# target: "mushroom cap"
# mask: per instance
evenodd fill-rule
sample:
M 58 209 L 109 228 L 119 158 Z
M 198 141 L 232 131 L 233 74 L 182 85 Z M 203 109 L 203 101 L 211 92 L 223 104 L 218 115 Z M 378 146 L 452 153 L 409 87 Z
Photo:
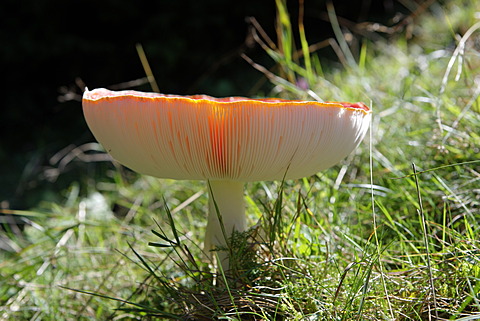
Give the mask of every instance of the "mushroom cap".
M 97 89 L 83 93 L 83 110 L 88 125 L 96 138 L 117 161 L 135 171 L 160 178 L 245 181 L 276 180 L 305 177 L 332 166 L 350 154 L 364 138 L 369 126 L 371 115 L 370 109 L 362 103 L 320 102 L 273 99 L 251 99 L 239 97 L 225 98 L 215 98 L 207 96 L 182 96 L 130 91 L 112 91 L 105 89 Z

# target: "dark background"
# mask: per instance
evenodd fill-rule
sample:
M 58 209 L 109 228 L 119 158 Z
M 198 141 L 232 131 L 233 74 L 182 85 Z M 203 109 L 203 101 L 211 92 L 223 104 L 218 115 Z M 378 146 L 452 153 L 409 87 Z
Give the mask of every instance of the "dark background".
M 215 96 L 248 95 L 262 75 L 240 57 L 240 53 L 245 53 L 256 61 L 268 67 L 273 63 L 258 45 L 246 41 L 249 28 L 246 18 L 254 16 L 275 41 L 275 0 L 251 0 L 236 1 L 216 0 L 160 0 L 156 1 L 100 0 L 2 0 L 0 7 L 0 53 L 2 84 L 1 89 L 2 96 L 0 124 L 0 208 L 23 209 L 38 205 L 40 200 L 61 200 L 61 191 L 74 181 L 83 179 L 84 174 L 92 175 L 90 166 L 78 164 L 61 170 L 60 176 L 50 177 L 45 173 L 59 165 L 51 159 L 58 151 L 94 141 L 84 121 L 80 101 L 84 83 L 90 88 L 107 87 L 142 78 L 146 76 L 134 45 L 141 42 L 162 93 L 186 94 L 203 93 Z M 353 22 L 376 21 L 389 24 L 398 13 L 410 14 L 411 10 L 395 0 L 333 0 L 337 15 Z M 305 0 L 305 24 L 308 41 L 313 43 L 332 36 L 331 24 L 325 20 L 325 0 Z M 289 1 L 289 10 L 294 21 L 298 11 L 298 1 Z M 150 86 L 146 84 L 134 88 L 150 92 Z M 318 54 L 335 57 L 328 48 Z M 403 4 L 419 5 L 415 0 L 402 0 Z M 268 93 L 267 83 L 263 88 Z

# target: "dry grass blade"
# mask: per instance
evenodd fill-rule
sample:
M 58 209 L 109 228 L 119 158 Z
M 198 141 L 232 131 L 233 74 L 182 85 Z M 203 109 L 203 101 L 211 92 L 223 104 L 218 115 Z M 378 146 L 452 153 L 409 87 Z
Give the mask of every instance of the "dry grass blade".
M 420 216 L 422 224 L 422 229 L 424 240 L 423 238 L 426 254 L 428 271 L 429 271 L 430 294 L 431 294 L 433 302 L 433 314 L 437 321 L 439 316 L 438 313 L 438 308 L 433 273 L 429 245 L 427 229 L 427 224 L 424 211 L 423 206 L 416 168 L 415 164 L 412 164 L 413 173 L 415 178 L 415 183 L 416 187 L 419 206 L 418 212 Z M 431 320 L 432 316 L 430 309 L 430 305 L 428 305 L 429 312 L 428 315 L 429 320 Z
M 154 92 L 160 93 L 160 90 L 152 71 L 146 55 L 142 45 L 139 42 L 136 46 L 137 53 L 140 59 L 146 75 L 149 82 Z
M 444 93 L 447 86 L 449 76 L 454 65 L 457 59 L 462 59 L 462 53 L 464 53 L 467 40 L 473 35 L 473 33 L 480 29 L 480 22 L 478 22 L 469 28 L 461 38 L 452 55 L 448 63 L 447 68 L 444 75 L 442 80 L 442 84 L 440 88 L 440 94 Z M 455 80 L 458 81 L 462 70 L 462 65 L 459 61 L 458 66 L 458 71 Z

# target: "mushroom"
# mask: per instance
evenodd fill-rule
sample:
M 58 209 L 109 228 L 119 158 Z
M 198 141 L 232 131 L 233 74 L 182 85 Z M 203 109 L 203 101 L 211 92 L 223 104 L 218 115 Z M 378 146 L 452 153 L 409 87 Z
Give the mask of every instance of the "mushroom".
M 251 99 L 239 97 L 215 98 L 203 95 L 189 96 L 170 95 L 132 91 L 112 91 L 105 89 L 96 89 L 91 91 L 87 89 L 83 96 L 83 110 L 88 125 L 96 138 L 113 158 L 132 170 L 155 177 L 182 180 L 205 180 L 209 182 L 209 213 L 204 246 L 206 250 L 227 245 L 229 236 L 235 231 L 242 232 L 247 229 L 243 191 L 244 183 L 249 181 L 280 180 L 306 177 L 332 166 L 350 154 L 360 144 L 368 129 L 372 112 L 364 103 L 324 102 L 274 99 Z M 219 218 L 223 224 L 223 231 Z

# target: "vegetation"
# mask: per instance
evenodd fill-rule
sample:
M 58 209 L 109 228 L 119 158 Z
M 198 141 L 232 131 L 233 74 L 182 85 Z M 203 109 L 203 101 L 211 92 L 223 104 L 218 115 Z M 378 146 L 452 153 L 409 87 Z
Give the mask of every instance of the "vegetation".
M 299 50 L 295 50 L 292 23 L 281 1 L 277 1 L 279 16 L 278 41 L 275 45 L 257 28 L 257 38 L 277 64 L 271 71 L 250 61 L 275 84 L 273 93 L 284 98 L 365 101 L 375 110 L 370 135 L 357 151 L 336 167 L 308 178 L 294 181 L 249 183 L 245 192 L 252 230 L 231 240 L 231 271 L 213 271 L 201 246 L 207 208 L 206 186 L 201 182 L 161 180 L 137 175 L 114 164 L 109 168 L 108 177 L 92 178 L 86 185 L 73 183 L 65 193 L 63 203 L 45 203 L 29 212 L 19 212 L 29 224 L 21 234 L 10 231 L 4 241 L 13 251 L 0 253 L 0 319 L 33 320 L 94 320 L 151 319 L 210 320 L 472 320 L 480 318 L 480 78 L 480 21 L 473 15 L 480 10 L 479 3 L 472 1 L 453 1 L 444 6 L 433 4 L 419 20 L 405 20 L 387 31 L 396 33 L 385 40 L 373 39 L 372 25 L 357 26 L 366 37 L 359 38 L 341 31 L 331 6 L 329 16 L 338 37 L 333 47 L 340 60 L 338 67 L 326 68 L 324 61 L 311 52 L 299 18 Z

